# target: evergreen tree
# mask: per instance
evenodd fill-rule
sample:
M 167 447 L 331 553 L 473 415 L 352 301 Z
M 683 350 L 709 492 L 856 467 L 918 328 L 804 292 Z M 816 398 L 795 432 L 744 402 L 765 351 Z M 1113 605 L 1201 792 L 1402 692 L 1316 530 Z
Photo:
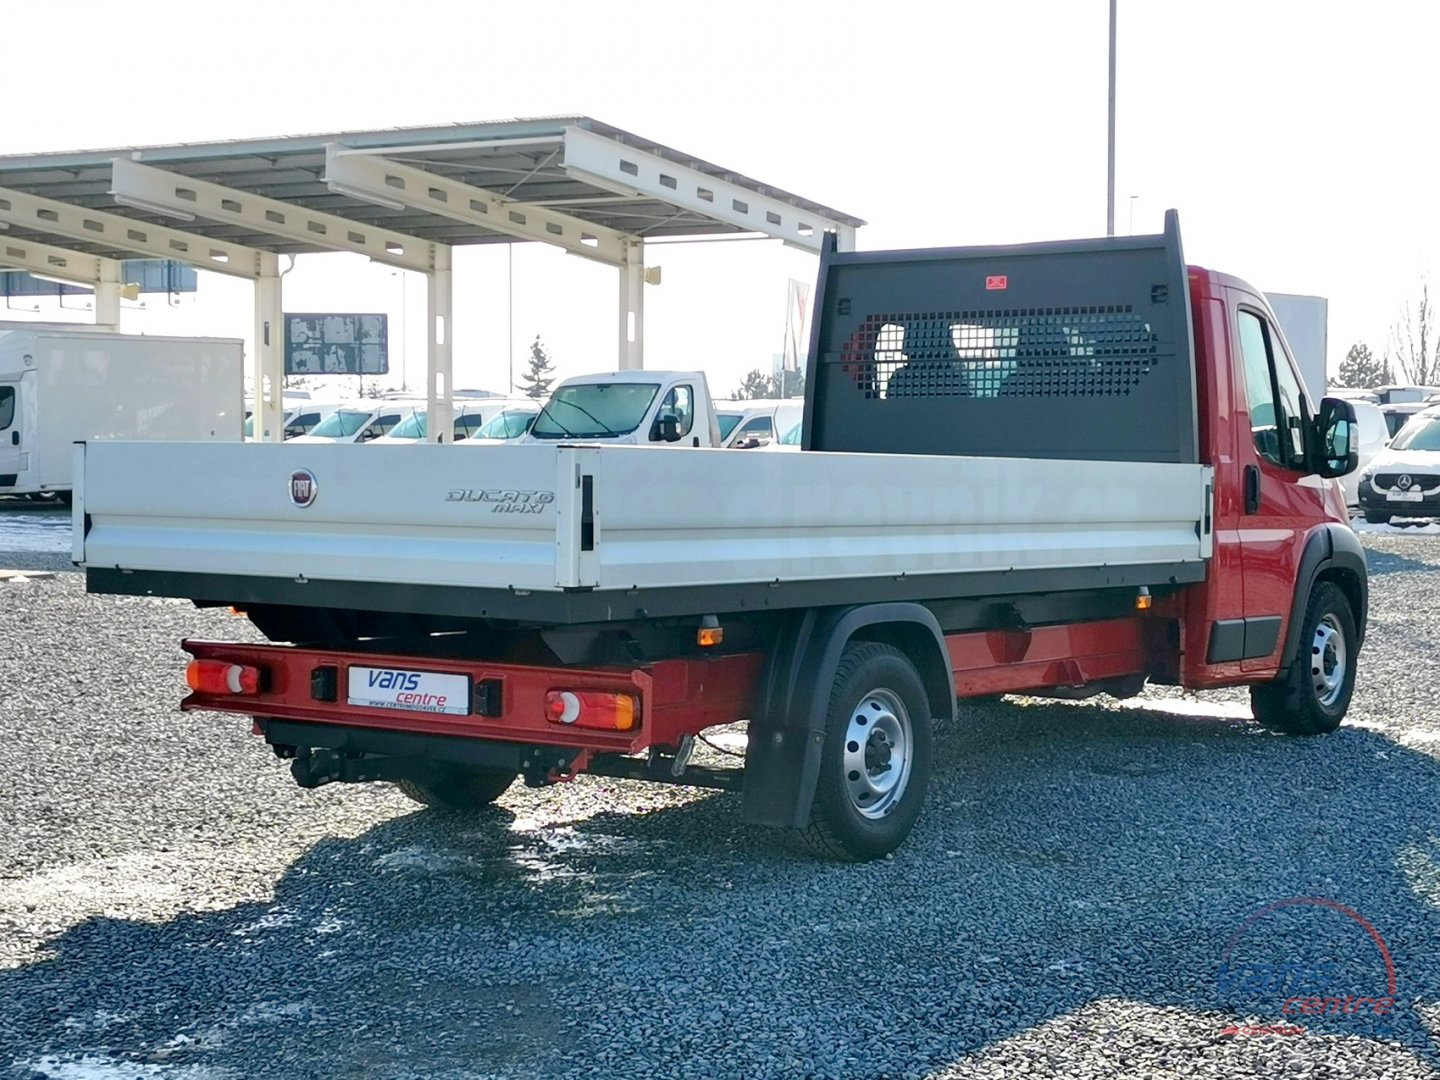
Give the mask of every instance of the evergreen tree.
M 804 396 L 805 376 L 802 372 L 783 371 L 775 375 L 765 375 L 760 369 L 755 369 L 746 375 L 740 387 L 733 396 L 733 400 L 769 399 L 797 397 Z
M 520 378 L 521 390 L 524 395 L 536 400 L 548 398 L 551 386 L 554 381 L 554 368 L 538 334 L 531 346 L 526 370 Z
M 1394 382 L 1393 373 L 1387 359 L 1377 359 L 1365 343 L 1357 343 L 1351 346 L 1340 366 L 1339 372 L 1340 384 L 1347 387 L 1369 389 Z

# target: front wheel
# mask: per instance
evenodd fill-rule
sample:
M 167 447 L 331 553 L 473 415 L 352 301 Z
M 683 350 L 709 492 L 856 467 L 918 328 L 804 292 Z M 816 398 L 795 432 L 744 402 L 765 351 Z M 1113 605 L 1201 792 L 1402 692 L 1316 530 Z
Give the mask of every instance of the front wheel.
M 1310 735 L 1334 732 L 1344 718 L 1353 693 L 1358 645 L 1353 613 L 1344 592 L 1333 583 L 1322 581 L 1313 588 L 1299 634 L 1297 655 L 1292 657 L 1288 673 L 1274 682 L 1251 686 L 1252 710 L 1257 721 L 1266 728 L 1286 734 Z
M 1364 512 L 1365 521 L 1370 524 L 1389 524 L 1392 519 L 1392 515 L 1384 512 L 1368 511 Z
M 428 767 L 414 778 L 396 781 L 396 785 L 406 796 L 423 805 L 448 809 L 473 809 L 492 803 L 511 786 L 516 777 L 514 772 L 487 769 L 437 765 Z
M 807 844 L 821 856 L 859 861 L 881 857 L 897 848 L 909 834 L 921 810 L 931 769 L 932 751 L 931 712 L 924 686 L 913 664 L 902 652 L 886 644 L 867 642 L 848 645 L 841 659 L 830 695 L 821 765 L 809 825 L 802 831 Z

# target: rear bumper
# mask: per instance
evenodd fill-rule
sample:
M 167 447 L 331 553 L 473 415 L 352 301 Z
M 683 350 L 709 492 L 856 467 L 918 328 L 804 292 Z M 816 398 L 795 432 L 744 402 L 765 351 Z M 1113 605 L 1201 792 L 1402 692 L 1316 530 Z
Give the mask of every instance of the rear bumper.
M 447 747 L 447 759 L 499 765 L 536 746 L 571 748 L 576 751 L 634 753 L 656 746 L 675 746 L 684 735 L 748 717 L 764 657 L 757 652 L 655 662 L 634 668 L 574 668 L 503 664 L 474 660 L 312 649 L 290 646 L 186 641 L 182 647 L 196 658 L 254 667 L 262 671 L 259 694 L 237 694 L 194 691 L 181 702 L 181 709 L 221 711 L 254 717 L 258 728 L 274 746 L 318 746 L 375 753 L 364 746 L 385 734 L 420 737 L 412 745 Z M 346 698 L 351 666 L 463 676 L 473 689 L 465 715 L 352 705 Z M 553 690 L 629 694 L 636 698 L 635 725 L 625 731 L 564 725 L 546 718 L 545 696 Z M 488 762 L 453 757 L 455 741 L 500 744 L 493 752 L 476 750 Z M 315 742 L 290 742 L 287 721 L 313 733 L 326 728 L 338 733 Z

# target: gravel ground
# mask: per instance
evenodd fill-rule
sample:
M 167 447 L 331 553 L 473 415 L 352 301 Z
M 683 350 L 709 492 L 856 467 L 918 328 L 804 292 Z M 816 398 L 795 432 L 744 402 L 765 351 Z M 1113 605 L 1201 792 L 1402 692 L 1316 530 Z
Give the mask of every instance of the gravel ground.
M 815 862 L 783 835 L 741 825 L 737 797 L 589 778 L 541 793 L 516 787 L 477 817 L 421 811 L 384 786 L 303 790 L 234 717 L 179 713 L 183 636 L 252 637 L 248 623 L 172 601 L 86 596 L 75 573 L 0 586 L 0 1076 L 98 1080 L 233 1077 L 792 1077 L 1440 1077 L 1440 720 L 1433 712 L 1440 665 L 1440 539 L 1368 533 L 1374 611 L 1350 723 L 1332 737 L 1295 741 L 1258 731 L 1236 692 L 1194 698 L 1158 689 L 1128 703 L 1011 701 L 973 710 L 938 733 L 936 777 L 917 833 L 891 860 L 856 867 Z M 1361 917 L 1393 956 L 1397 1004 L 1392 1017 L 1282 1016 L 1280 988 L 1258 985 L 1271 963 L 1320 994 L 1386 994 L 1384 957 Z

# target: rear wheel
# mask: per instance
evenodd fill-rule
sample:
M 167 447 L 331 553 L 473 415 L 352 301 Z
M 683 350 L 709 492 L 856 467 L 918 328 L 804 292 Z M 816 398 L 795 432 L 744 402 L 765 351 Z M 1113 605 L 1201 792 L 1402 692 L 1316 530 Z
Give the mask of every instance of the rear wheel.
M 1250 687 L 1252 708 L 1256 720 L 1264 727 L 1287 734 L 1309 735 L 1333 732 L 1343 720 L 1352 696 L 1356 670 L 1357 635 L 1351 606 L 1340 587 L 1324 580 L 1313 588 L 1299 634 L 1297 655 L 1292 658 L 1288 674 L 1274 682 Z
M 896 849 L 910 832 L 922 808 L 931 768 L 932 748 L 931 711 L 923 684 L 912 662 L 896 648 L 880 643 L 854 643 L 847 647 L 840 662 L 830 696 L 825 739 L 810 822 L 803 832 L 807 844 L 820 855 L 858 861 L 878 858 Z
M 1389 524 L 1392 519 L 1392 515 L 1384 512 L 1372 511 L 1364 511 L 1365 522 L 1372 524 Z
M 455 766 L 430 766 L 415 778 L 397 781 L 396 785 L 402 792 L 415 801 L 428 806 L 451 809 L 471 809 L 491 804 L 511 786 L 516 777 L 515 772 Z

